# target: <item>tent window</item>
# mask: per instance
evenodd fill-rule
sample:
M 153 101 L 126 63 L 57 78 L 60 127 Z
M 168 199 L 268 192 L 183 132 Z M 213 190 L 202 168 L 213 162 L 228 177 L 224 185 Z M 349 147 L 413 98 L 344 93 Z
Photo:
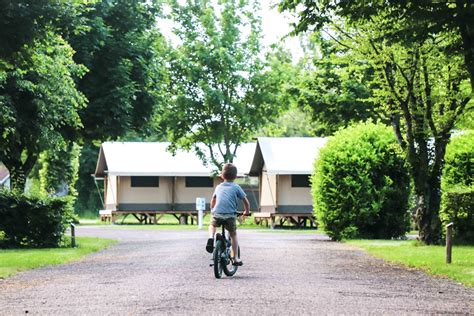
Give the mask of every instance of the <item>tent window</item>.
M 132 176 L 131 179 L 131 187 L 159 187 L 159 177 L 155 176 Z
M 309 175 L 292 175 L 292 187 L 310 187 L 310 184 Z
M 213 187 L 213 178 L 209 177 L 186 177 L 185 182 L 185 186 L 188 187 Z

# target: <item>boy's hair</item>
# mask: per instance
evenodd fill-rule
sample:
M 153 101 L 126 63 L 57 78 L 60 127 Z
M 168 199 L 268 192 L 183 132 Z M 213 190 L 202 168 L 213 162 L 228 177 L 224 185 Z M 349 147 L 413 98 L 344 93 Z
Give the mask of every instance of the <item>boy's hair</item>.
M 226 180 L 232 180 L 236 179 L 237 175 L 237 169 L 235 165 L 231 163 L 228 163 L 224 165 L 222 169 L 222 177 Z

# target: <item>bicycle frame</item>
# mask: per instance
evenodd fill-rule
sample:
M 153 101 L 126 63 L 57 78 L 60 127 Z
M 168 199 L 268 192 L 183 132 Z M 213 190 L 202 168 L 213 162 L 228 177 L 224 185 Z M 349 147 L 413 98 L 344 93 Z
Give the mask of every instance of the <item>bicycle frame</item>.
M 233 266 L 233 258 L 231 258 L 232 245 L 231 244 L 230 234 L 226 235 L 224 226 L 222 226 L 222 233 L 215 233 L 215 247 L 213 253 L 213 264 L 210 265 L 214 267 L 214 274 L 216 278 L 221 278 L 222 272 L 228 276 L 233 276 L 237 270 L 237 266 Z

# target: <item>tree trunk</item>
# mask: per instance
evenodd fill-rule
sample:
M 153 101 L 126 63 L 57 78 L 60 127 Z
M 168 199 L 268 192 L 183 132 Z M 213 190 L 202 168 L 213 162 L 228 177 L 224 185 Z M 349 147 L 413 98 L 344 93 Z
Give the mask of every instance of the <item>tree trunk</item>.
M 445 153 L 446 146 L 450 135 L 448 134 L 443 138 L 439 137 L 433 144 L 420 137 L 417 139 L 418 149 L 412 148 L 408 150 L 412 153 L 407 157 L 411 166 L 411 171 L 414 182 L 416 196 L 418 204 L 416 210 L 415 222 L 419 230 L 419 239 L 426 244 L 438 244 L 441 240 L 441 222 L 439 218 L 439 214 L 441 199 L 441 176 Z M 435 156 L 430 159 L 431 153 Z
M 441 223 L 439 218 L 440 202 L 440 186 L 439 179 L 435 181 L 427 181 L 426 184 L 425 189 L 420 191 L 420 189 L 416 187 L 418 204 L 416 212 L 416 223 L 419 230 L 419 239 L 426 244 L 438 244 L 441 239 Z

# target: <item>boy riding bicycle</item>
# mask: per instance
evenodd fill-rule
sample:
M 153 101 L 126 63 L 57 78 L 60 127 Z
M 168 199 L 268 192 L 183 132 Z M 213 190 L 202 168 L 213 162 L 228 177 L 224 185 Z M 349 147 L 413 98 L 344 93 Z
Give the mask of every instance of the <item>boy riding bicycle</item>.
M 212 253 L 213 249 L 214 236 L 216 232 L 216 227 L 220 227 L 222 224 L 228 230 L 231 238 L 234 257 L 233 259 L 234 265 L 241 266 L 242 262 L 238 256 L 238 249 L 237 228 L 236 223 L 238 200 L 243 200 L 244 208 L 243 216 L 247 216 L 249 213 L 250 204 L 245 193 L 239 185 L 233 182 L 237 176 L 237 169 L 235 165 L 229 163 L 224 165 L 221 174 L 221 178 L 225 181 L 216 187 L 210 203 L 212 218 L 209 227 L 209 238 L 207 242 L 206 249 L 209 253 Z

